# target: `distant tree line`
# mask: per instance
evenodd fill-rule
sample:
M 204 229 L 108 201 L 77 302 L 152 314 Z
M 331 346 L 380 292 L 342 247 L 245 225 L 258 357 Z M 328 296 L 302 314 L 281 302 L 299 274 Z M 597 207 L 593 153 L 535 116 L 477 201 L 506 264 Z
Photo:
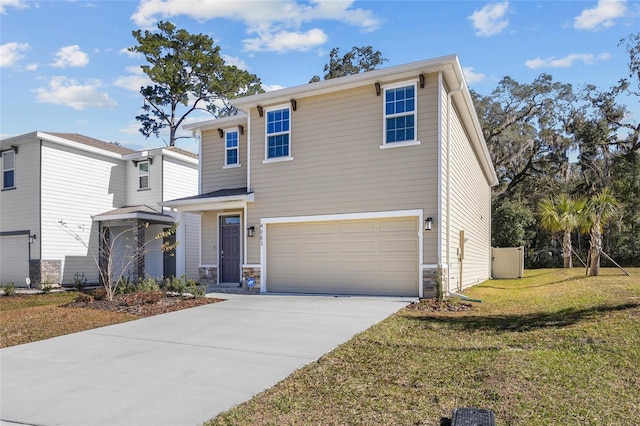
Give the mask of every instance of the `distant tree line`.
M 590 269 L 597 268 L 593 254 L 603 252 L 622 265 L 640 266 L 640 122 L 638 117 L 632 117 L 620 98 L 625 97 L 633 102 L 640 102 L 640 32 L 622 39 L 618 46 L 626 49 L 629 59 L 627 72 L 611 88 L 604 90 L 591 85 L 576 89 L 570 85 L 554 81 L 550 74 L 542 74 L 529 84 L 520 83 L 507 76 L 503 78 L 491 94 L 484 96 L 472 91 L 476 109 L 499 180 L 493 192 L 492 215 L 492 245 L 502 247 L 525 245 L 527 252 L 527 267 L 571 266 L 571 260 L 578 257 L 588 264 Z M 603 263 L 610 265 L 610 261 L 604 257 Z

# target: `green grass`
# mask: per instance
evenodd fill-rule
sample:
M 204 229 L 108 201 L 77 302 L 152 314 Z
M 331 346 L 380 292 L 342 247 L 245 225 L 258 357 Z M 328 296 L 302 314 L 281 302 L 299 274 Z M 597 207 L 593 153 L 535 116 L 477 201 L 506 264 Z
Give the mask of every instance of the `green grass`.
M 0 348 L 27 343 L 76 332 L 137 319 L 134 315 L 104 311 L 95 309 L 87 309 L 60 307 L 60 305 L 73 301 L 77 297 L 77 292 L 53 292 L 47 294 L 0 296 Z
M 259 395 L 206 423 L 210 425 L 342 425 L 346 424 L 439 425 L 456 407 L 479 407 L 494 410 L 499 425 L 638 425 L 640 415 L 640 269 L 632 269 L 629 278 L 616 269 L 604 269 L 601 276 L 586 278 L 582 268 L 569 270 L 529 270 L 523 279 L 488 281 L 465 292 L 469 297 L 483 300 L 471 311 L 454 313 L 403 310 L 363 333 Z

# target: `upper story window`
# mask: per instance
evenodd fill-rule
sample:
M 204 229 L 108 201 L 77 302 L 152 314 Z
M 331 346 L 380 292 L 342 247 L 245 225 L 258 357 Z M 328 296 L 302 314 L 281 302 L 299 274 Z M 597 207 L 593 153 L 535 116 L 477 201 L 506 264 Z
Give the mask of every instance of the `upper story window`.
M 416 83 L 408 85 L 386 88 L 384 92 L 384 144 L 391 144 L 400 142 L 409 143 L 417 143 L 416 132 Z
M 149 189 L 149 161 L 140 161 L 138 164 L 138 182 L 139 184 L 138 189 Z
M 225 134 L 225 166 L 239 166 L 239 132 L 234 130 L 235 131 L 227 131 Z
M 291 126 L 290 119 L 290 107 L 276 109 L 266 112 L 266 160 L 275 159 L 290 158 L 290 130 Z
M 8 151 L 4 151 L 2 154 L 2 166 L 3 171 L 2 182 L 2 189 L 10 189 L 15 188 L 15 151 L 12 150 Z

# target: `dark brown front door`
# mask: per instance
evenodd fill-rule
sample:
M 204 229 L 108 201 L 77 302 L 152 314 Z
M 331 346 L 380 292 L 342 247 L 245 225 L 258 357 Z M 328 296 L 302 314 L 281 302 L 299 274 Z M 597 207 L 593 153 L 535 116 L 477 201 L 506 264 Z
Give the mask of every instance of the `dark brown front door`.
M 240 283 L 240 216 L 225 216 L 221 218 L 220 232 L 221 238 L 220 262 L 221 268 L 221 277 L 220 282 L 227 283 Z

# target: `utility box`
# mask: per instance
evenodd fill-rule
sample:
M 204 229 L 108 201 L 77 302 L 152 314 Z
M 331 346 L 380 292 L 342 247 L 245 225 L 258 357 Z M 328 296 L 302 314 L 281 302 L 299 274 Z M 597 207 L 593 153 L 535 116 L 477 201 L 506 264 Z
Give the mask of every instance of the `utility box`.
M 492 278 L 497 279 L 511 279 L 522 278 L 524 273 L 524 246 L 519 247 L 497 248 L 492 248 Z
M 495 415 L 492 410 L 473 408 L 457 408 L 453 410 L 451 426 L 495 426 Z

